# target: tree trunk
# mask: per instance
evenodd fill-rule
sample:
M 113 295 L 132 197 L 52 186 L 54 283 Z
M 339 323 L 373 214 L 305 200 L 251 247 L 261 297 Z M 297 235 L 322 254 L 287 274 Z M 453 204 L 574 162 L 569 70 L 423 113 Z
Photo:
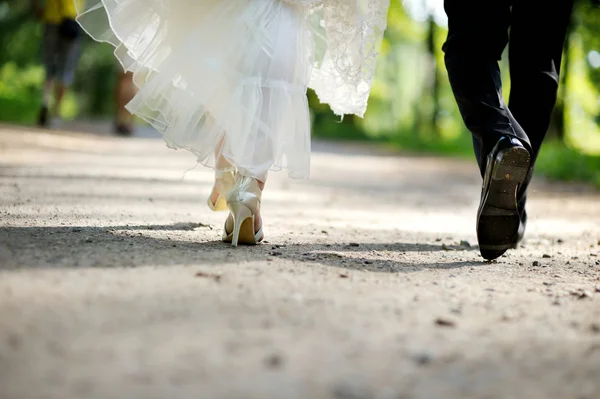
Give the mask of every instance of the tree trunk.
M 431 82 L 430 86 L 432 103 L 431 107 L 430 126 L 431 131 L 435 136 L 439 136 L 438 121 L 440 102 L 439 100 L 440 96 L 440 82 L 436 54 L 437 47 L 435 37 L 436 39 L 437 26 L 431 13 L 428 19 L 428 30 L 427 45 L 430 58 Z

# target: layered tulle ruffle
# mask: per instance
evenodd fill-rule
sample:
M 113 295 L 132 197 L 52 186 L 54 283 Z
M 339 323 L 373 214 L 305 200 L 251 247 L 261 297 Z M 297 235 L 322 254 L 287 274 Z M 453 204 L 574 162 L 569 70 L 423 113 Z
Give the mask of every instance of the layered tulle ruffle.
M 363 116 L 373 73 L 364 67 L 377 55 L 364 52 L 376 49 L 378 33 L 370 46 L 365 39 L 370 26 L 366 19 L 351 30 L 332 24 L 323 24 L 323 18 L 333 10 L 321 5 L 316 8 L 279 0 L 102 0 L 79 11 L 78 22 L 94 40 L 111 43 L 125 70 L 132 71 L 139 91 L 127 108 L 159 130 L 170 148 L 191 150 L 202 164 L 221 170 L 237 168 L 247 175 L 264 179 L 268 170 L 287 168 L 291 177 L 304 178 L 310 174 L 310 121 L 306 95 L 307 86 L 313 85 L 322 101 L 329 103 L 337 114 L 354 113 Z M 360 9 L 346 9 L 336 17 L 352 14 L 355 18 Z

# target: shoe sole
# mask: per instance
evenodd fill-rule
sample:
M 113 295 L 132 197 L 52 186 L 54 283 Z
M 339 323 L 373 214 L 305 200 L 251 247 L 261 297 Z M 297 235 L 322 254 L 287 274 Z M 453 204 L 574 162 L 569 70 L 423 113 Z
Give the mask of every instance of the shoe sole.
M 524 181 L 528 173 L 531 161 L 529 152 L 525 149 L 520 147 L 502 150 L 498 153 L 494 162 L 486 197 L 483 202 L 482 208 L 479 214 L 477 232 L 481 255 L 486 259 L 491 260 L 497 258 L 507 250 L 514 247 L 518 237 L 518 231 L 520 223 L 520 217 L 517 204 L 517 192 L 519 187 Z

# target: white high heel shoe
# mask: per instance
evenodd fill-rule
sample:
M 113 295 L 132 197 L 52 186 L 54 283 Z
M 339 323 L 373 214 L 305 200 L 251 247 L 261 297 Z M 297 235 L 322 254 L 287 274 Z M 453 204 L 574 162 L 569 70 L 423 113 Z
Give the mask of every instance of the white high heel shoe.
M 246 245 L 255 245 L 261 241 L 264 237 L 262 225 L 258 232 L 254 232 L 255 218 L 258 213 L 260 206 L 262 192 L 259 187 L 257 179 L 239 175 L 232 190 L 227 195 L 227 205 L 231 212 L 228 219 L 225 223 L 223 235 L 223 242 L 230 243 L 235 247 L 239 244 Z M 233 230 L 228 233 L 228 226 L 233 225 Z
M 226 198 L 227 194 L 233 187 L 235 183 L 235 173 L 231 171 L 225 172 L 216 172 L 215 177 L 215 183 L 211 194 L 207 200 L 207 204 L 210 209 L 215 212 L 224 211 L 228 210 Z M 215 203 L 212 202 L 211 197 L 214 192 L 217 192 L 218 196 Z

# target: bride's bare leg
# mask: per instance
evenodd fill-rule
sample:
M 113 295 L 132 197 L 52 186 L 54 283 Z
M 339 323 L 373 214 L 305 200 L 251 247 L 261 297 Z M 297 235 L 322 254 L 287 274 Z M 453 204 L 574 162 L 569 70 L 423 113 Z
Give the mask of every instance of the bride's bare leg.
M 235 169 L 233 165 L 222 155 L 222 150 L 224 143 L 225 138 L 223 137 L 215 149 L 215 165 L 216 169 L 215 176 L 215 183 L 211 192 L 210 201 L 214 204 L 216 204 L 220 196 L 226 195 L 226 193 L 220 193 L 218 185 L 218 180 L 226 178 L 225 174 Z

